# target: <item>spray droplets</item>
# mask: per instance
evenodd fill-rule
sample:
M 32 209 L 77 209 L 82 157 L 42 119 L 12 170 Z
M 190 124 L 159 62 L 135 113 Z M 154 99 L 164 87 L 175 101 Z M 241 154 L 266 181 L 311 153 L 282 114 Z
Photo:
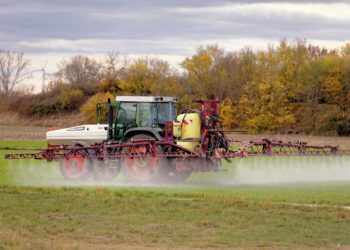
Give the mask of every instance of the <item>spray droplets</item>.
M 231 168 L 228 174 L 221 179 L 216 178 L 216 181 L 221 184 L 228 185 L 263 184 L 282 184 L 302 182 L 325 182 L 346 181 L 350 181 L 350 156 L 285 156 L 281 157 L 253 157 L 245 159 L 238 159 L 234 161 L 235 167 Z
M 242 159 L 235 159 L 230 163 L 224 166 L 225 171 L 221 171 L 217 173 L 194 173 L 188 181 L 175 186 L 193 186 L 210 185 L 215 186 L 226 185 L 255 185 L 278 184 L 327 182 L 350 181 L 350 156 L 284 156 L 282 157 L 254 157 Z M 173 186 L 175 184 L 169 182 L 154 183 L 129 183 L 123 174 L 119 174 L 113 171 L 106 174 L 108 175 L 118 176 L 116 179 L 108 178 L 104 174 L 104 178 L 91 178 L 87 181 L 68 181 L 63 178 L 57 162 L 50 162 L 31 160 L 22 160 L 20 161 L 10 161 L 7 170 L 7 175 L 11 184 L 23 186 L 124 186 L 157 186 L 162 187 Z

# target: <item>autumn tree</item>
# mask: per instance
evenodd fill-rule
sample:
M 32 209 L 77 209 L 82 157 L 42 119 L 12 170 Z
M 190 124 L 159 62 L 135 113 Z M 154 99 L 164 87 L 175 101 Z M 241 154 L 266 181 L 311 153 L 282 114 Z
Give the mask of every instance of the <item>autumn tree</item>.
M 8 51 L 0 50 L 0 93 L 7 97 L 12 94 L 19 85 L 29 78 L 30 75 L 27 72 L 30 61 L 24 57 L 24 52 Z
M 302 87 L 300 82 L 301 78 L 301 72 L 306 66 L 308 62 L 308 58 L 306 41 L 301 39 L 297 39 L 293 42 L 289 43 L 286 39 L 282 39 L 276 49 L 275 55 L 276 59 L 275 64 L 276 71 L 276 75 L 281 83 L 286 89 L 288 99 L 292 102 L 298 101 L 299 89 Z
M 286 89 L 281 82 L 272 78 L 266 78 L 265 81 L 249 83 L 245 88 L 245 92 L 239 100 L 239 108 L 238 115 L 241 122 L 241 126 L 248 129 L 252 132 L 257 133 L 268 131 L 275 132 L 282 128 L 285 128 L 294 123 L 295 119 L 294 115 L 292 114 L 285 90 Z
M 238 126 L 239 123 L 238 122 L 236 112 L 236 108 L 230 98 L 227 98 L 220 102 L 220 116 L 224 127 L 231 128 Z
M 87 95 L 91 95 L 95 93 L 98 87 L 97 88 L 98 83 L 101 79 L 101 65 L 93 59 L 83 56 L 78 55 L 73 57 L 68 61 L 64 60 L 60 64 L 58 73 L 56 75 L 57 80 L 69 85 L 76 87 L 84 91 Z
M 159 59 L 146 57 L 135 60 L 130 64 L 128 68 L 127 75 L 123 84 L 123 88 L 126 92 L 137 95 L 151 95 L 149 94 L 158 95 L 162 95 L 167 94 L 165 91 L 168 85 L 170 80 L 172 80 L 172 72 L 169 65 L 166 61 Z
M 317 118 L 320 112 L 320 104 L 323 102 L 328 101 L 328 103 L 335 103 L 331 96 L 335 94 L 335 92 L 339 91 L 339 84 L 333 76 L 329 74 L 330 70 L 337 64 L 337 56 L 324 54 L 313 59 L 309 61 L 302 71 L 302 76 L 301 80 L 302 86 L 300 89 L 301 93 L 301 99 L 304 104 L 308 109 L 309 111 L 308 115 L 311 119 L 311 131 L 307 132 L 316 132 L 317 128 Z
M 348 135 L 350 132 L 349 126 L 350 128 L 350 61 L 343 57 L 336 55 L 330 56 L 322 60 L 324 65 L 325 69 L 322 86 L 322 90 L 324 95 L 325 101 L 330 104 L 333 104 L 337 106 L 339 111 L 336 115 L 332 120 L 339 134 L 344 135 Z
M 185 59 L 180 65 L 186 70 L 186 75 L 188 83 L 188 92 L 193 95 L 197 95 L 201 97 L 210 98 L 217 97 L 222 98 L 225 92 L 225 89 L 223 85 L 225 74 L 223 67 L 223 60 L 224 51 L 216 45 L 210 45 L 206 47 L 199 47 L 196 54 L 192 56 Z
M 123 58 L 121 58 L 117 52 L 108 52 L 105 58 L 104 59 L 102 66 L 102 73 L 103 77 L 108 78 L 113 78 L 115 79 L 122 78 L 126 73 L 128 63 L 127 59 Z
M 237 52 L 231 52 L 225 55 L 222 61 L 223 72 L 222 86 L 225 90 L 222 98 L 230 98 L 233 104 L 237 104 L 239 98 L 242 96 L 244 87 L 246 84 L 252 81 L 255 74 L 256 66 L 256 56 L 252 49 L 247 47 Z
M 110 92 L 115 94 L 122 91 L 122 82 L 125 77 L 127 73 L 127 60 L 125 59 L 121 59 L 118 54 L 119 53 L 113 52 L 109 52 L 105 58 L 103 63 L 102 66 L 101 79 L 99 83 L 98 84 L 98 91 L 101 92 Z

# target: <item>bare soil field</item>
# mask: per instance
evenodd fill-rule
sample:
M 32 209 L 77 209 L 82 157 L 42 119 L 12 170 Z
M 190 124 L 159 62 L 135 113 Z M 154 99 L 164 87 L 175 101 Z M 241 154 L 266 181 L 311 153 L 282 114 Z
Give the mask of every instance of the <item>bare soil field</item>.
M 45 135 L 47 131 L 51 128 L 62 128 L 74 126 L 85 123 L 79 115 L 70 115 L 50 116 L 46 118 L 25 118 L 21 117 L 17 114 L 13 114 L 8 112 L 2 112 L 0 115 L 0 140 L 45 140 Z
M 350 150 L 350 137 L 338 137 L 322 136 L 300 135 L 282 135 L 260 134 L 256 135 L 244 134 L 230 134 L 229 137 L 232 141 L 238 141 L 233 144 L 242 145 L 242 146 L 246 144 L 250 141 L 254 141 L 259 140 L 266 138 L 271 139 L 277 139 L 285 141 L 303 141 L 309 144 L 318 145 L 338 145 L 341 149 L 346 150 Z M 0 125 L 0 140 L 45 140 L 45 135 L 49 128 L 55 127 L 54 126 L 39 126 L 27 125 L 29 126 L 21 125 Z M 75 126 L 70 123 L 67 123 L 67 126 L 62 125 L 61 121 L 56 127 L 64 127 Z M 74 125 L 78 125 L 81 123 L 77 123 Z
M 0 125 L 0 140 L 45 140 L 45 134 L 48 129 L 47 127 L 26 126 Z

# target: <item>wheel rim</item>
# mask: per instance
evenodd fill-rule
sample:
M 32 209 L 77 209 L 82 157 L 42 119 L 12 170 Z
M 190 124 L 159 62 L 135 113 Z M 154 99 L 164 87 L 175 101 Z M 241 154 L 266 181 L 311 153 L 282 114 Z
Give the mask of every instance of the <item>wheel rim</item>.
M 70 179 L 78 179 L 82 177 L 85 171 L 86 165 L 86 161 L 83 156 L 76 156 L 72 157 L 69 157 L 63 160 L 63 170 L 66 176 Z
M 135 156 L 137 157 L 129 158 L 125 159 L 124 164 L 124 168 L 127 176 L 129 180 L 134 181 L 146 182 L 151 180 L 156 174 L 158 170 L 158 157 L 151 157 L 153 156 L 145 157 L 139 157 Z M 147 149 L 145 148 L 147 147 L 137 147 L 139 148 L 134 148 L 130 149 L 129 153 L 145 153 Z

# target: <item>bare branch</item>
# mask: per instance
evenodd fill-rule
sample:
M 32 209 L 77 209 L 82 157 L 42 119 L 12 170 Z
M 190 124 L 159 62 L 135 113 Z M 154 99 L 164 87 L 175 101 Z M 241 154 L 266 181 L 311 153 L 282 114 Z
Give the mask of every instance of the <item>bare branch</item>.
M 7 96 L 14 92 L 15 88 L 25 80 L 29 78 L 29 76 L 26 71 L 29 65 L 29 60 L 25 59 L 23 52 L 7 51 L 0 50 L 0 92 Z

